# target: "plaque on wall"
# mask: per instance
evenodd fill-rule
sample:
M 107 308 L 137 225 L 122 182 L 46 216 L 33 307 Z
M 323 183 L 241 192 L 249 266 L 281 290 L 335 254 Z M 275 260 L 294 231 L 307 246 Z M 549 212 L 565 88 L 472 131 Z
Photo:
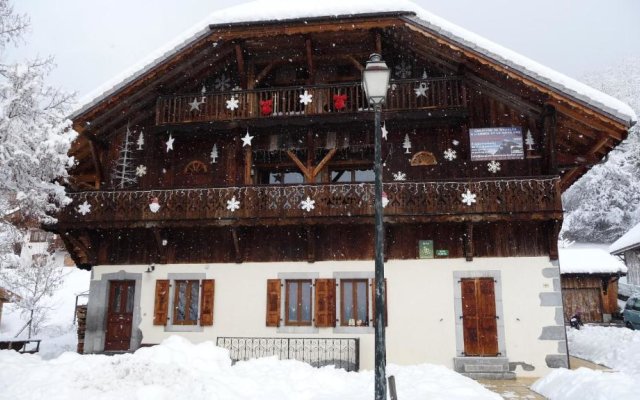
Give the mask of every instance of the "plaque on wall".
M 433 240 L 422 240 L 418 241 L 418 254 L 420 259 L 433 259 L 434 257 L 434 245 Z
M 469 128 L 471 156 L 471 161 L 505 160 L 514 159 L 524 159 L 523 142 L 522 131 L 521 127 L 495 127 L 491 128 Z

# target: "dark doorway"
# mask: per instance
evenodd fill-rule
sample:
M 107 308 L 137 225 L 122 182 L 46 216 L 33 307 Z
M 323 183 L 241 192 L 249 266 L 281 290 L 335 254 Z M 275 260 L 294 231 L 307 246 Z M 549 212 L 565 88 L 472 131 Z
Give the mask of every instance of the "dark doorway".
M 461 280 L 464 342 L 464 352 L 466 356 L 497 356 L 499 352 L 498 347 L 496 306 L 495 299 L 495 291 L 493 278 L 467 278 Z
M 105 351 L 124 351 L 129 350 L 132 331 L 133 308 L 135 289 L 135 281 L 131 280 L 124 280 L 120 281 L 110 281 L 106 336 L 105 341 Z

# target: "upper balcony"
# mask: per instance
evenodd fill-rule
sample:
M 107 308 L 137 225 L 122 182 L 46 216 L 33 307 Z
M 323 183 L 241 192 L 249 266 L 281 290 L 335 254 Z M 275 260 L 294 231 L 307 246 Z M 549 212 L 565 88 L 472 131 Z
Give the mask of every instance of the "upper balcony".
M 278 225 L 308 223 L 373 223 L 374 207 L 374 185 L 370 183 L 338 184 L 259 185 L 251 186 L 139 191 L 104 191 L 71 193 L 72 205 L 65 208 L 59 216 L 60 229 L 94 227 L 119 227 L 222 225 Z M 384 210 L 385 219 L 390 223 L 415 223 L 433 221 L 479 221 L 536 219 L 541 220 L 561 218 L 562 210 L 558 177 L 539 177 L 419 182 L 392 182 L 384 184 L 384 191 L 389 201 Z M 149 207 L 151 201 L 159 203 L 155 213 Z M 82 206 L 86 202 L 90 207 Z
M 284 87 L 171 96 L 160 97 L 156 104 L 156 125 L 179 124 L 198 122 L 209 122 L 275 118 L 297 116 L 324 116 L 371 111 L 360 82 L 339 84 L 325 84 L 297 87 Z M 419 80 L 400 80 L 391 82 L 385 111 L 450 110 L 467 108 L 467 95 L 465 86 L 461 77 L 442 77 Z M 302 103 L 300 97 L 305 91 L 312 96 L 312 101 L 306 105 Z M 347 95 L 343 105 L 334 100 L 334 95 Z M 227 102 L 233 98 L 237 99 L 237 108 L 229 109 Z M 266 101 L 271 103 L 269 107 L 260 107 Z

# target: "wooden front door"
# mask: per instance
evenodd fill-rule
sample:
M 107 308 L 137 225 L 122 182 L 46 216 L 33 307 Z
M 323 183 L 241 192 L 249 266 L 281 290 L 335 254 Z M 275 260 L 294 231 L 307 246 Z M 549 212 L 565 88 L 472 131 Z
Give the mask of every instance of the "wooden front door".
M 110 281 L 106 336 L 105 341 L 105 351 L 124 351 L 129 350 L 132 331 L 132 325 L 133 309 L 135 286 L 135 281 L 131 280 L 124 280 L 122 281 Z
M 497 331 L 497 322 L 494 283 L 494 278 L 466 278 L 461 280 L 462 300 L 462 309 L 464 344 L 464 352 L 466 356 L 497 356 L 499 352 L 498 348 Z

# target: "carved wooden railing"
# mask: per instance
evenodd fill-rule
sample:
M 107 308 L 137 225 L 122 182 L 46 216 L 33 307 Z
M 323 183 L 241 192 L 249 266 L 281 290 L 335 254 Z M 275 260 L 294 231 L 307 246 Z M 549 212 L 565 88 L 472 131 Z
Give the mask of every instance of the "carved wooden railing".
M 360 82 L 342 84 L 289 87 L 221 92 L 159 97 L 156 106 L 156 125 L 196 122 L 225 121 L 245 119 L 308 115 L 334 115 L 338 113 L 353 113 L 370 110 Z M 460 77 L 443 77 L 420 80 L 399 80 L 391 83 L 385 110 L 392 111 L 407 110 L 465 108 L 467 103 L 466 89 Z M 334 95 L 347 95 L 343 109 L 337 109 L 334 103 Z M 260 107 L 260 101 L 272 100 L 272 110 L 264 114 Z M 306 106 L 300 102 L 300 95 L 306 91 L 312 95 L 312 101 Z M 238 107 L 232 110 L 227 107 L 227 100 L 237 99 Z
M 71 193 L 72 205 L 66 207 L 59 216 L 60 223 L 163 221 L 185 221 L 208 220 L 223 224 L 239 219 L 276 219 L 283 223 L 290 218 L 331 217 L 350 218 L 374 216 L 373 183 L 353 184 L 277 185 L 140 191 L 82 192 Z M 508 216 L 517 213 L 562 212 L 558 177 L 535 177 L 537 178 L 434 182 L 393 182 L 384 184 L 384 190 L 389 201 L 384 211 L 385 217 L 486 214 L 504 214 Z M 476 201 L 469 204 L 462 201 L 468 191 Z M 151 201 L 157 202 L 160 207 L 157 212 L 152 212 L 149 206 Z M 312 207 L 308 211 L 302 206 L 312 202 Z M 236 210 L 229 205 L 238 202 Z M 88 209 L 86 205 L 90 205 L 88 213 L 81 214 Z

